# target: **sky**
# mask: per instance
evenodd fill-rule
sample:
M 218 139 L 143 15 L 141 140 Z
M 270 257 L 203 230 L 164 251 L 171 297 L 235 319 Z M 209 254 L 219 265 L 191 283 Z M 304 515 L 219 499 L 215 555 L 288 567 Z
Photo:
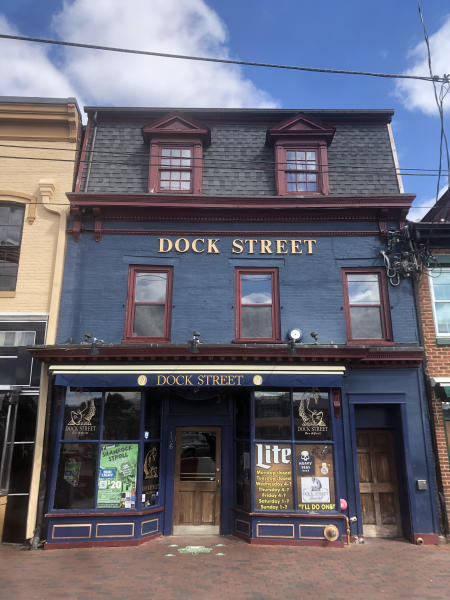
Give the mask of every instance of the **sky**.
M 303 0 L 75 0 L 0 0 L 0 33 L 4 33 L 142 50 L 334 69 L 429 75 L 422 27 L 416 0 L 379 0 L 375 2 L 356 0 L 308 2 Z M 345 75 L 321 74 L 255 67 L 243 67 L 121 54 L 0 39 L 1 95 L 55 97 L 75 96 L 80 106 L 88 106 L 267 107 L 306 109 L 395 109 L 392 125 L 400 167 L 419 174 L 403 177 L 405 192 L 417 195 L 409 219 L 418 220 L 435 203 L 438 183 L 436 175 L 425 176 L 423 170 L 433 170 L 439 167 L 440 122 L 431 82 L 425 82 Z M 441 76 L 450 73 L 450 3 L 446 0 L 420 0 L 430 41 L 433 73 Z M 449 137 L 450 93 L 444 101 L 446 130 Z M 446 176 L 439 182 L 440 194 L 446 189 L 447 180 Z

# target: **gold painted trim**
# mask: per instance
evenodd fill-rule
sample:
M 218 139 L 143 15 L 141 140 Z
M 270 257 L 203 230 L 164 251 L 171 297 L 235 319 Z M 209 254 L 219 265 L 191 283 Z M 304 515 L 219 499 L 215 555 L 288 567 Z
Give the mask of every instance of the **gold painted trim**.
M 141 524 L 141 529 L 140 534 L 141 536 L 150 535 L 158 532 L 159 526 L 159 518 L 154 518 L 156 519 L 151 519 L 146 521 L 142 521 Z M 142 528 L 143 530 L 143 525 L 155 521 L 157 522 L 157 526 L 155 530 L 145 533 L 143 533 Z
M 236 532 L 244 534 L 244 532 L 238 529 L 237 529 L 236 525 L 238 522 L 246 525 L 248 529 L 247 536 L 250 537 L 251 533 L 251 525 L 249 522 L 241 520 L 242 519 L 235 519 L 235 530 Z
M 74 374 L 90 372 L 97 374 L 163 374 L 178 373 L 182 374 L 197 373 L 215 373 L 238 374 L 242 373 L 257 374 L 289 374 L 293 373 L 300 374 L 344 374 L 346 370 L 346 366 L 336 366 L 316 367 L 306 366 L 296 367 L 288 366 L 284 367 L 276 366 L 256 365 L 251 367 L 239 366 L 208 365 L 202 366 L 194 365 L 190 366 L 182 365 L 171 365 L 158 368 L 150 365 L 137 365 L 126 366 L 122 365 L 118 368 L 117 366 L 106 366 L 80 365 L 76 366 L 50 365 L 49 370 L 56 374 Z
M 266 538 L 273 538 L 290 539 L 294 539 L 295 537 L 295 525 L 293 524 L 279 523 L 260 523 L 256 525 L 256 535 L 257 537 Z M 259 527 L 262 526 L 273 526 L 292 527 L 292 536 L 272 535 L 264 535 L 260 536 L 259 533 Z
M 134 522 L 128 523 L 121 523 L 109 522 L 107 523 L 97 523 L 96 526 L 95 537 L 98 538 L 108 538 L 125 537 L 130 538 L 128 537 L 133 537 L 135 532 L 135 524 Z M 127 525 L 127 526 L 131 525 L 132 527 L 132 533 L 130 534 L 125 535 L 121 534 L 105 535 L 99 535 L 98 532 L 98 527 L 101 526 L 117 526 L 120 525 Z
M 328 524 L 323 524 L 317 523 L 319 524 L 299 524 L 299 539 L 312 539 L 310 540 L 318 539 L 322 540 L 326 539 L 324 535 L 320 536 L 303 536 L 301 533 L 301 528 L 304 527 L 323 527 L 323 531 L 327 525 Z
M 92 524 L 82 523 L 78 524 L 54 524 L 52 528 L 52 540 L 71 539 L 86 539 L 91 537 L 92 531 Z M 89 527 L 89 534 L 86 536 L 71 536 L 55 537 L 54 532 L 55 534 L 55 529 L 60 528 L 69 528 L 72 527 Z

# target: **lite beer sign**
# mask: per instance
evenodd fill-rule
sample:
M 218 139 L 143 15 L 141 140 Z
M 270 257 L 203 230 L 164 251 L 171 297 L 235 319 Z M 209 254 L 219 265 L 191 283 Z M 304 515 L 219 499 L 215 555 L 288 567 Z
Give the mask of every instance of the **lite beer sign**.
M 292 453 L 290 448 L 281 448 L 277 445 L 264 444 L 256 443 L 257 459 L 256 466 L 265 469 L 270 469 L 275 464 L 291 464 L 291 455 Z

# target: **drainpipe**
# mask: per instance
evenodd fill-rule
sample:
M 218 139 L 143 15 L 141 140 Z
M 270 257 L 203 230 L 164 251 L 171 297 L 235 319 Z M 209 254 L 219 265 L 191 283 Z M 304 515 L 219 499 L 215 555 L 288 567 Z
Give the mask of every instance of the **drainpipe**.
M 449 525 L 448 516 L 443 493 L 442 477 L 436 459 L 438 455 L 438 449 L 434 422 L 432 401 L 434 392 L 431 383 L 431 379 L 429 374 L 427 357 L 425 352 L 422 368 L 424 378 L 427 401 L 427 409 L 430 428 L 432 448 L 434 456 L 433 458 L 435 475 L 438 489 L 438 498 L 440 510 L 440 514 L 441 528 L 444 534 L 448 536 L 449 530 Z M 419 343 L 425 350 L 425 342 L 422 327 L 423 323 L 419 297 L 419 288 L 417 279 L 413 278 L 413 294 L 416 317 L 418 328 Z
M 94 129 L 93 131 L 91 147 L 89 151 L 89 155 L 88 166 L 85 183 L 84 188 L 85 193 L 88 191 L 88 187 L 90 176 L 93 158 L 94 150 L 96 139 L 98 125 L 97 118 L 97 110 L 93 117 Z

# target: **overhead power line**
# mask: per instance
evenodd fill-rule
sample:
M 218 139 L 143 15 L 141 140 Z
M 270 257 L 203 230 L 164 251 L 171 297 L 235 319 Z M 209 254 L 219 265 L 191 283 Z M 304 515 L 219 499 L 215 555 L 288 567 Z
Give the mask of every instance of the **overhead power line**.
M 449 75 L 445 74 L 441 77 L 437 75 L 429 76 L 383 73 L 363 71 L 319 68 L 301 66 L 228 59 L 222 58 L 197 56 L 151 51 L 140 50 L 98 45 L 31 37 L 6 34 L 0 34 L 0 38 L 21 41 L 62 46 L 129 54 L 151 56 L 155 57 L 196 61 L 244 66 L 258 67 L 333 74 L 353 75 L 401 79 L 410 79 L 426 81 L 441 82 L 449 82 Z

